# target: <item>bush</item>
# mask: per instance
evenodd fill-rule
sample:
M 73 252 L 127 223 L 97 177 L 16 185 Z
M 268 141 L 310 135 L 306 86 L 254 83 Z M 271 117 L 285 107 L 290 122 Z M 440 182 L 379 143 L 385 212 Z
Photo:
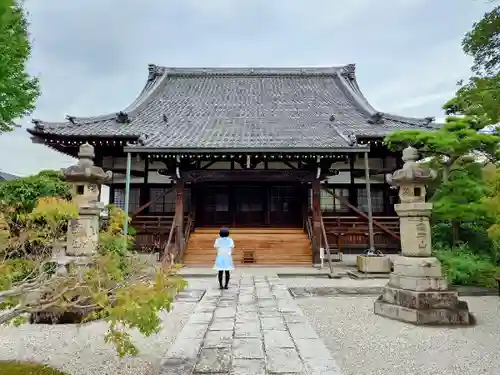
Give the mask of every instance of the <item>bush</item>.
M 13 361 L 0 361 L 0 375 L 70 375 L 45 365 Z
M 500 265 L 500 242 L 490 239 L 487 227 L 481 223 L 462 223 L 459 229 L 458 238 L 460 243 L 473 253 L 489 257 L 496 265 Z M 432 225 L 432 239 L 438 248 L 453 248 L 453 240 L 451 224 L 446 222 L 440 222 Z
M 14 208 L 16 213 L 22 213 L 31 212 L 35 207 L 39 199 L 43 197 L 60 197 L 68 200 L 71 199 L 71 192 L 70 185 L 61 179 L 58 172 L 54 171 L 42 171 L 39 174 L 23 178 L 2 182 L 0 184 L 0 200 L 2 206 L 8 206 Z
M 494 277 L 500 273 L 500 268 L 494 264 L 492 260 L 489 256 L 475 254 L 467 245 L 462 245 L 455 248 L 438 247 L 434 249 L 434 254 L 441 262 L 443 267 L 443 271 L 449 283 L 455 285 L 479 286 L 488 287 L 496 287 L 496 282 Z
M 16 220 L 22 224 L 17 231 L 10 231 L 7 246 L 0 247 L 0 294 L 2 303 L 0 309 L 9 309 L 0 312 L 0 324 L 11 324 L 18 325 L 27 322 L 77 323 L 99 319 L 105 320 L 109 329 L 104 338 L 105 342 L 113 344 L 120 356 L 137 355 L 137 349 L 132 342 L 131 329 L 136 329 L 146 337 L 158 332 L 161 327 L 160 310 L 170 311 L 175 295 L 188 284 L 177 273 L 177 268 L 162 264 L 153 266 L 139 259 L 125 249 L 125 241 L 130 248 L 134 236 L 123 236 L 123 221 L 128 218 L 122 210 L 112 207 L 109 227 L 99 233 L 98 252 L 89 257 L 90 267 L 83 267 L 71 262 L 68 267 L 56 267 L 53 256 L 63 249 L 62 244 L 67 240 L 66 233 L 68 221 L 77 215 L 76 205 L 60 197 L 44 197 L 39 199 L 32 212 L 17 215 Z

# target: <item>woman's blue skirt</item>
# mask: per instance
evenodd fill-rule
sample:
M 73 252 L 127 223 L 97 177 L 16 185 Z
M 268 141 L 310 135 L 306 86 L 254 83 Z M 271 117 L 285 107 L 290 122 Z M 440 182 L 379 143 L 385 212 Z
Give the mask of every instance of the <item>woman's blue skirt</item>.
M 218 255 L 217 254 L 215 263 L 214 268 L 215 269 L 219 271 L 231 270 L 234 268 L 233 265 L 232 256 L 230 255 Z

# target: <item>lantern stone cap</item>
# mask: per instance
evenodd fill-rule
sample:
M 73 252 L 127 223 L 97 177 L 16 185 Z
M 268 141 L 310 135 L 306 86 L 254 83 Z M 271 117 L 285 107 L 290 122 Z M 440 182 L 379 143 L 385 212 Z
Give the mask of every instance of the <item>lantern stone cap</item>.
M 77 182 L 86 182 L 98 184 L 104 183 L 110 180 L 112 176 L 112 172 L 110 171 L 105 172 L 102 168 L 94 165 L 93 158 L 95 157 L 94 148 L 91 144 L 85 143 L 80 146 L 78 155 L 79 157 L 77 164 L 61 170 L 61 175 L 66 181 Z
M 420 163 L 418 163 L 419 158 L 419 154 L 418 150 L 410 146 L 403 150 L 402 155 L 403 153 L 402 159 L 405 163 L 401 169 L 397 170 L 392 174 L 386 175 L 388 184 L 399 186 L 412 184 L 415 185 L 426 185 L 434 180 L 437 176 L 437 172 L 430 168 L 424 166 Z

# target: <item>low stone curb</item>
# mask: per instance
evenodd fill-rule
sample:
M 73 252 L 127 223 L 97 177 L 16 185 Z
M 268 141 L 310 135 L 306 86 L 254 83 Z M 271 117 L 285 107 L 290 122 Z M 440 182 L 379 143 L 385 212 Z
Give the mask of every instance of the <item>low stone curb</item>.
M 384 287 L 380 286 L 366 287 L 367 286 L 359 287 L 293 287 L 288 289 L 293 298 L 322 297 L 340 295 L 381 295 Z M 496 296 L 498 293 L 498 289 L 478 287 L 464 287 L 452 287 L 449 289 L 458 291 L 459 296 Z
M 384 287 L 377 286 L 373 287 L 293 287 L 288 289 L 293 298 L 320 297 L 339 295 L 380 295 Z
M 471 286 L 452 286 L 451 285 L 450 290 L 456 290 L 460 296 L 497 296 L 498 294 L 498 289 L 494 288 L 479 287 Z
M 301 272 L 303 273 L 289 273 L 281 274 L 281 273 L 277 275 L 280 279 L 295 278 L 299 278 L 303 277 L 312 278 L 312 277 L 317 278 L 330 278 L 339 279 L 347 276 L 347 272 L 340 272 L 335 274 L 321 273 L 307 273 Z
M 371 273 L 366 273 L 350 271 L 346 271 L 347 275 L 352 278 L 357 279 L 389 279 L 390 274 L 384 273 L 375 274 Z

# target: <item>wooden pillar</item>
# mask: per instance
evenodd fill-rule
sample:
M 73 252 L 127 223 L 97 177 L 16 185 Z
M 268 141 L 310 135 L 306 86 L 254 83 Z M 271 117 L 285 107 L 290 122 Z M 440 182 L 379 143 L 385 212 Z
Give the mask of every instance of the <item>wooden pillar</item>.
M 355 183 L 354 173 L 355 167 L 355 154 L 351 154 L 349 157 L 350 178 L 349 191 L 349 196 L 348 200 L 351 205 L 356 206 L 358 205 L 357 198 L 357 191 Z
M 147 156 L 146 155 L 146 159 L 144 161 L 144 172 L 143 183 L 140 188 L 140 206 L 142 206 L 146 204 L 150 201 L 150 191 L 148 183 L 149 160 Z M 148 212 L 149 210 L 149 206 L 145 211 Z
M 181 178 L 176 181 L 176 191 L 175 212 L 175 216 L 176 224 L 175 222 L 176 232 L 175 242 L 176 246 L 178 256 L 181 261 L 184 254 L 184 182 Z
M 271 221 L 270 219 L 271 205 L 271 193 L 272 187 L 269 185 L 265 185 L 264 192 L 265 190 L 265 223 L 266 225 L 270 225 Z
M 315 260 L 318 255 L 320 251 L 321 241 L 321 206 L 320 202 L 321 182 L 319 179 L 314 179 L 312 182 L 312 215 L 313 243 L 312 247 L 313 253 L 313 259 Z

